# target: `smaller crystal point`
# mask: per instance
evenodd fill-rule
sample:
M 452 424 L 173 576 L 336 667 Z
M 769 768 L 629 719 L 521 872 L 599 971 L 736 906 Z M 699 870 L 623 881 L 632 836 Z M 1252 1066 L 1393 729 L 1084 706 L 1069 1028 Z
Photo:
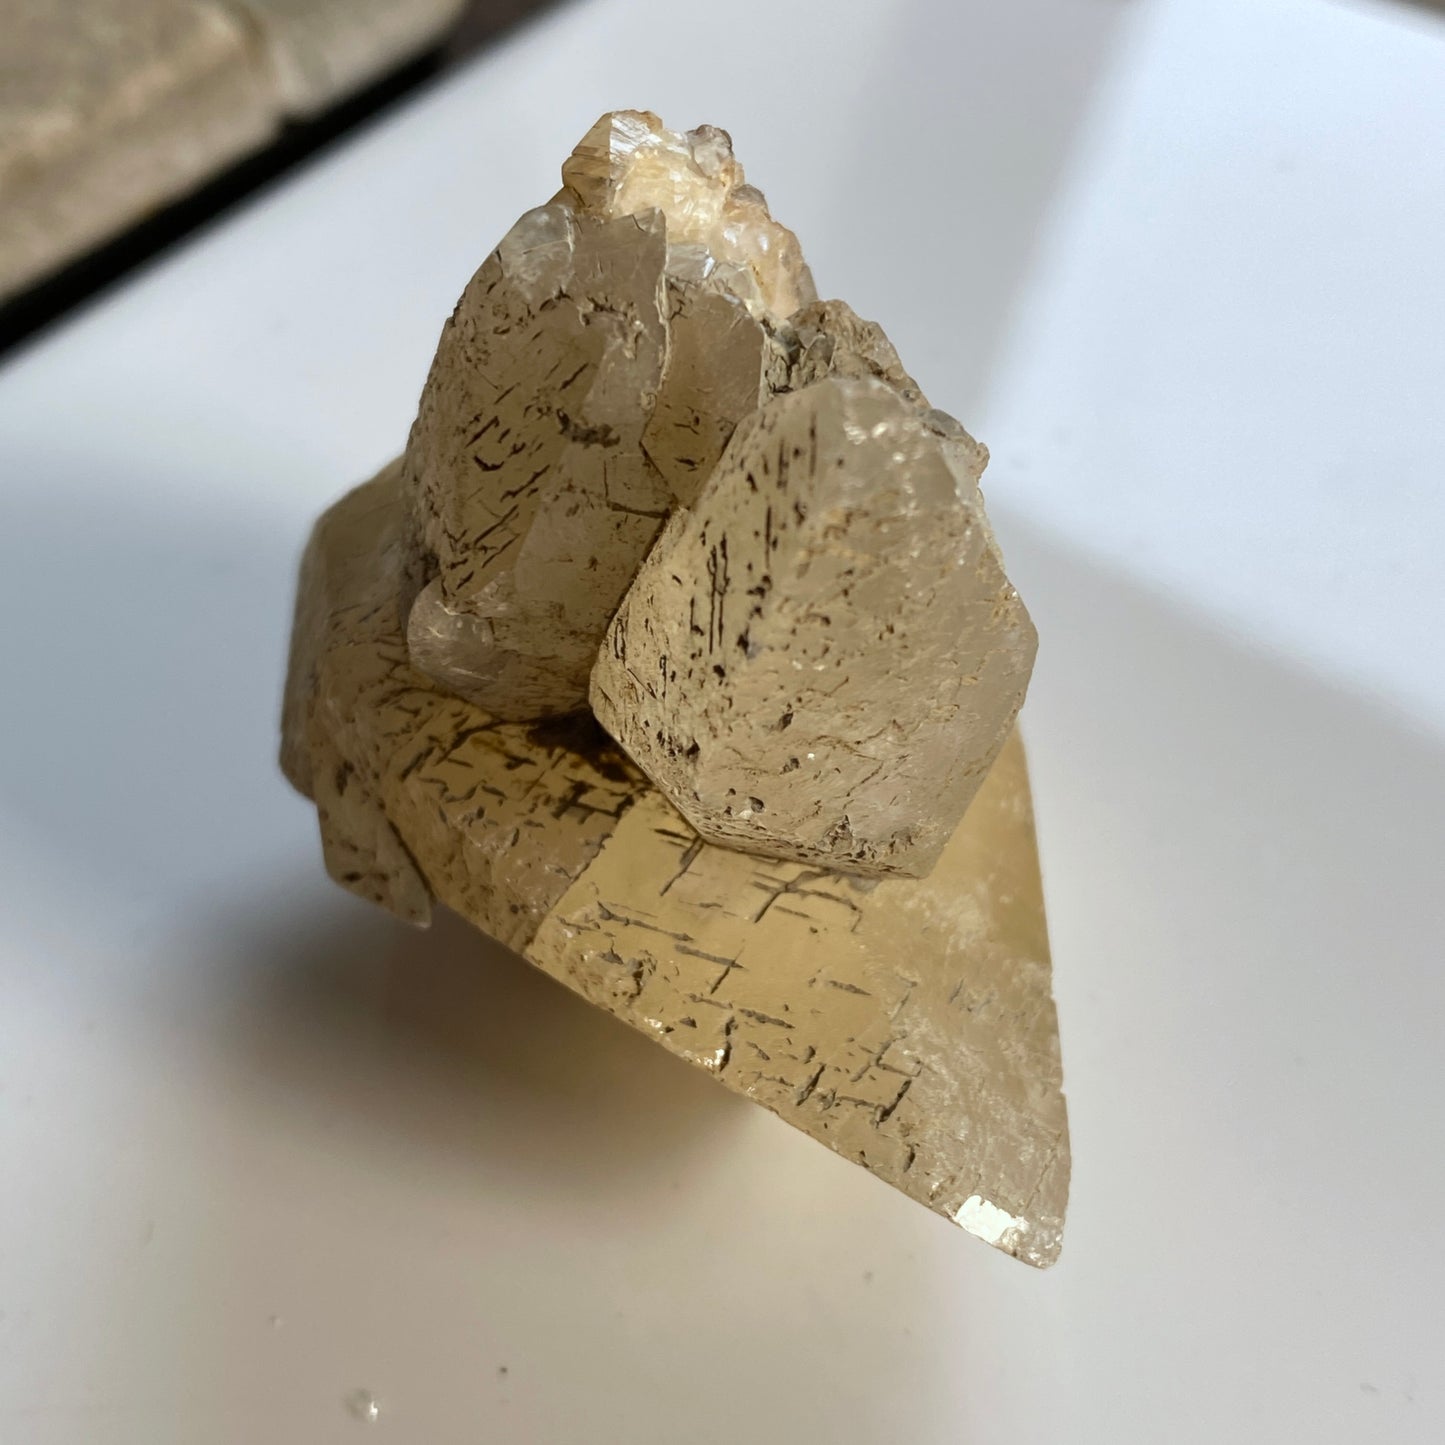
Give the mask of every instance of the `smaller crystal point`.
M 591 677 L 594 714 L 703 839 L 720 846 L 862 874 L 924 876 L 932 869 L 1010 734 L 1027 686 L 1037 644 L 1032 622 L 1003 571 L 977 488 L 982 449 L 934 426 L 919 403 L 867 368 L 841 344 L 831 358 L 848 367 L 769 401 L 740 424 L 692 508 L 676 513 L 640 569 L 612 622 Z M 873 363 L 897 365 L 890 346 Z
M 629 111 L 602 118 L 563 165 L 564 188 L 553 201 L 522 216 L 469 283 L 442 335 L 402 465 L 412 516 L 412 555 L 404 588 L 411 660 L 429 679 L 505 719 L 528 720 L 585 708 L 590 670 L 610 620 L 669 513 L 695 498 L 738 423 L 787 380 L 788 317 L 816 295 L 795 236 L 771 218 L 760 192 L 746 184 L 726 131 L 713 127 L 674 133 L 649 113 Z
M 669 247 L 669 272 L 687 280 L 703 280 L 717 274 L 754 313 L 781 321 L 817 296 L 795 234 L 772 219 L 762 192 L 745 183 L 743 167 L 734 157 L 730 135 L 716 126 L 702 126 L 684 133 L 671 131 L 651 112 L 619 111 L 600 118 L 561 167 L 565 190 L 582 210 L 605 220 L 656 209 L 665 215 Z

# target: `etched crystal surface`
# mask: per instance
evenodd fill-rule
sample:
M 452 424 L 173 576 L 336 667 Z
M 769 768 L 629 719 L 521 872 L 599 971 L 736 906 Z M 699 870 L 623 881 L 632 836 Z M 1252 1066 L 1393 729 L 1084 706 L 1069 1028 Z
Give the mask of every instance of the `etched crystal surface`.
M 1033 628 L 1001 570 L 976 489 L 977 453 L 938 428 L 883 380 L 831 377 L 771 400 L 740 426 L 695 508 L 677 515 L 644 564 L 615 618 L 593 676 L 595 714 L 702 836 L 713 842 L 858 872 L 924 874 L 931 868 L 1002 746 L 1024 693 L 1034 646 Z
M 606 626 L 670 510 L 693 497 L 735 426 L 766 394 L 765 372 L 773 351 L 766 323 L 815 294 L 795 238 L 769 217 L 762 196 L 746 185 L 725 133 L 708 127 L 679 136 L 645 113 L 627 112 L 600 120 L 563 168 L 565 187 L 553 201 L 523 216 L 470 282 L 443 333 L 406 452 L 405 475 L 415 508 L 420 589 L 411 606 L 409 639 L 418 667 L 443 685 L 505 717 L 532 718 L 585 708 L 589 674 Z
M 396 465 L 336 504 L 317 524 L 303 569 L 284 723 L 283 763 L 293 783 L 317 802 L 328 870 L 340 884 L 414 922 L 426 922 L 434 901 L 450 907 L 577 992 L 931 1209 L 1030 1264 L 1047 1265 L 1058 1255 L 1068 1183 L 1069 1150 L 1048 948 L 1025 762 L 1017 739 L 1010 740 L 928 878 L 868 880 L 707 844 L 587 715 L 535 724 L 505 723 L 439 687 L 412 666 L 394 600 L 405 560 L 405 505 Z
M 560 195 L 522 218 L 472 280 L 444 332 L 405 454 L 321 517 L 303 561 L 283 722 L 283 767 L 317 807 L 327 868 L 347 888 L 418 924 L 445 903 L 573 989 L 989 1243 L 1038 1265 L 1057 1255 L 1070 1156 L 1027 774 L 1013 726 L 1035 652 L 1033 626 L 1003 571 L 977 487 L 986 451 L 923 397 L 880 329 L 837 301 L 818 301 L 794 238 L 770 217 L 716 129 L 673 134 L 647 113 L 623 112 L 599 121 L 565 165 Z
M 563 191 L 519 221 L 470 283 L 443 333 L 402 467 L 415 521 L 407 640 L 415 666 L 445 688 L 511 720 L 592 710 L 703 837 L 726 845 L 868 873 L 923 873 L 933 863 L 1007 736 L 1026 688 L 1036 642 L 1027 614 L 1003 573 L 976 484 L 987 455 L 952 419 L 930 408 L 881 331 L 838 302 L 819 303 L 795 237 L 771 217 L 718 129 L 673 133 L 646 112 L 604 116 L 563 164 Z

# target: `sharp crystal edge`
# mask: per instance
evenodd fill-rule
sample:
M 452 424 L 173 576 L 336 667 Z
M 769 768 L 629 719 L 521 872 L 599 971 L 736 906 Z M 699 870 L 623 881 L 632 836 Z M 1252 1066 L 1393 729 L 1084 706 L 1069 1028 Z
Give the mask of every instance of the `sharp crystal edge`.
M 774 220 L 715 127 L 675 134 L 641 111 L 601 119 L 563 166 L 563 191 L 519 220 L 469 284 L 443 334 L 405 453 L 319 520 L 303 561 L 283 719 L 283 769 L 317 807 L 327 868 L 344 886 L 417 924 L 442 902 L 587 998 L 986 1242 L 1036 1266 L 1058 1256 L 1070 1155 L 1027 767 L 1014 727 L 1037 645 L 1026 610 L 1005 576 L 977 486 L 987 452 L 923 397 L 879 328 L 817 294 L 795 238 Z

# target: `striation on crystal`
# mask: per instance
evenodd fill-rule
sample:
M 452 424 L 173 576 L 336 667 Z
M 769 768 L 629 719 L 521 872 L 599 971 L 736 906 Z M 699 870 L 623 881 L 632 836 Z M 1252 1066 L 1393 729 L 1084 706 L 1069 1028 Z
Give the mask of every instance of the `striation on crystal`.
M 740 425 L 694 508 L 677 514 L 640 569 L 612 623 L 593 674 L 591 700 L 598 719 L 708 842 L 859 873 L 923 875 L 933 866 L 1008 737 L 1026 688 L 1035 646 L 1033 626 L 1002 570 L 976 487 L 978 457 L 882 379 L 833 376 L 771 400 Z
M 535 724 L 505 723 L 435 684 L 412 665 L 397 611 L 384 604 L 402 579 L 405 508 L 395 466 L 339 502 L 318 522 L 301 580 L 282 752 L 291 781 L 318 802 L 327 868 L 339 884 L 413 922 L 424 922 L 435 899 L 511 947 L 561 983 L 945 1218 L 1028 1264 L 1049 1265 L 1059 1254 L 1069 1175 L 1069 1146 L 1047 938 L 1024 752 L 1012 736 L 928 878 L 867 879 L 715 846 L 702 839 L 588 716 Z
M 327 869 L 340 884 L 417 924 L 445 904 L 579 993 L 996 1248 L 1041 1266 L 1058 1255 L 1070 1155 L 1026 764 L 1013 726 L 1034 659 L 1034 627 L 1004 572 L 977 485 L 988 454 L 955 420 L 932 408 L 879 327 L 816 293 L 795 237 L 771 217 L 717 128 L 672 133 L 648 112 L 617 112 L 598 121 L 563 166 L 563 190 L 518 221 L 471 280 L 444 329 L 404 454 L 320 518 L 303 560 L 283 718 L 282 767 L 317 807 Z
M 678 135 L 644 112 L 622 112 L 599 121 L 563 167 L 564 188 L 552 202 L 524 215 L 469 283 L 442 334 L 403 463 L 416 518 L 409 640 L 419 668 L 442 685 L 506 717 L 531 718 L 585 708 L 590 667 L 611 616 L 670 510 L 691 500 L 737 423 L 768 395 L 768 374 L 783 369 L 772 330 L 816 293 L 794 236 L 770 217 L 761 194 L 746 184 L 725 132 L 709 127 Z
M 667 220 L 669 279 L 696 283 L 714 281 L 739 298 L 754 313 L 777 324 L 816 298 L 816 290 L 794 233 L 771 218 L 764 195 L 745 181 L 743 168 L 733 155 L 731 136 L 717 127 L 703 126 L 685 133 L 670 132 L 653 113 L 630 111 L 603 116 L 586 135 L 562 167 L 563 198 L 571 198 L 581 211 L 607 218 L 659 210 Z

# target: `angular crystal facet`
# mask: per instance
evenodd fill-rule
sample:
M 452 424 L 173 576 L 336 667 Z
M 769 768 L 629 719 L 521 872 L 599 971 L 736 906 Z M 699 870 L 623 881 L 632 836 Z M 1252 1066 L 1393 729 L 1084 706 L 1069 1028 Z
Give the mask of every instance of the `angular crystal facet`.
M 643 565 L 614 620 L 592 677 L 595 714 L 702 836 L 716 843 L 857 872 L 922 874 L 932 867 L 1005 741 L 1025 690 L 1034 649 L 1033 627 L 1002 571 L 976 488 L 974 454 L 956 445 L 884 381 L 833 377 L 773 399 L 740 426 L 694 509 L 679 513 Z
M 560 194 L 519 220 L 469 284 L 443 333 L 405 454 L 319 520 L 303 563 L 283 721 L 283 768 L 318 807 L 326 865 L 339 883 L 420 924 L 440 901 L 572 988 L 990 1244 L 1037 1265 L 1057 1255 L 1069 1172 L 1068 1141 L 1027 772 L 1013 726 L 1034 659 L 1034 628 L 1004 572 L 977 486 L 987 454 L 955 420 L 931 408 L 879 328 L 836 301 L 818 301 L 796 241 L 746 182 L 724 131 L 670 132 L 645 111 L 604 116 L 566 161 Z

